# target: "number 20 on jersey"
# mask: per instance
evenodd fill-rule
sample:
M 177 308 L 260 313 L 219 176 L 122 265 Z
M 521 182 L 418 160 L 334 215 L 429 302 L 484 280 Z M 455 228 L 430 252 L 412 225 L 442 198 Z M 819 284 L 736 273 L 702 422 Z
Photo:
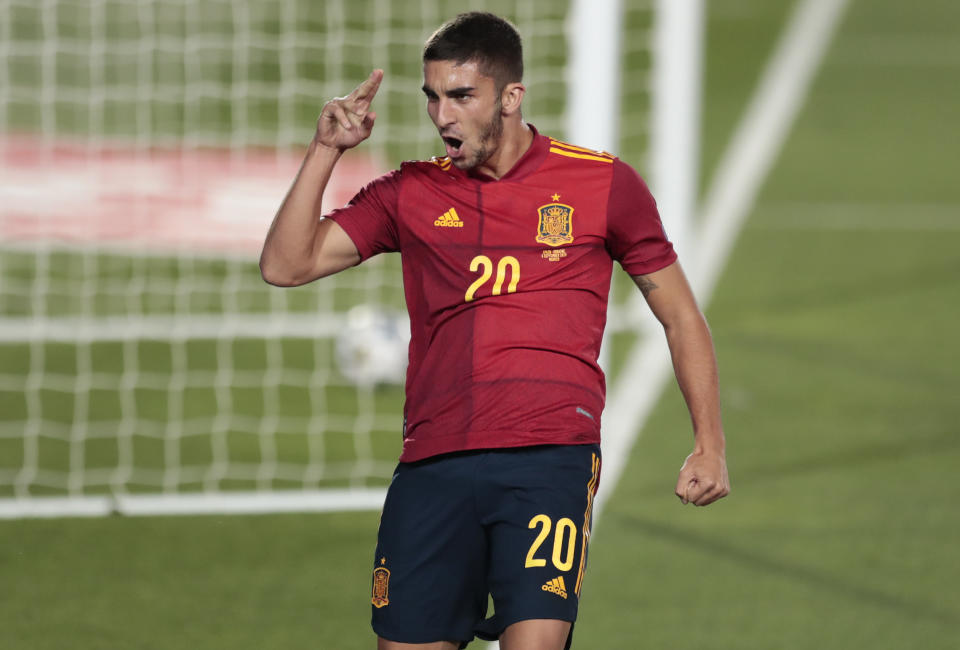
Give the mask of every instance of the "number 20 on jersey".
M 465 302 L 470 302 L 474 300 L 478 291 L 493 277 L 494 266 L 496 266 L 496 277 L 492 288 L 491 295 L 497 296 L 502 294 L 508 271 L 510 271 L 510 280 L 505 293 L 515 293 L 520 279 L 520 267 L 519 262 L 514 256 L 505 256 L 499 259 L 496 264 L 487 255 L 477 255 L 471 260 L 469 270 L 474 273 L 480 272 L 480 276 L 469 286 L 465 294 Z

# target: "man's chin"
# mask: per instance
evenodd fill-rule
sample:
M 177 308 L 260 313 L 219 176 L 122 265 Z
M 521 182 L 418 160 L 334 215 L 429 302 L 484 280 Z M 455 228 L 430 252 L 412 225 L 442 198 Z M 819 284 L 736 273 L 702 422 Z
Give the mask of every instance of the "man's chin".
M 478 163 L 476 157 L 461 156 L 457 158 L 450 158 L 453 165 L 462 171 L 469 171 L 477 167 Z
M 452 151 L 448 148 L 447 154 L 453 165 L 462 171 L 471 171 L 481 166 L 486 160 L 489 155 L 489 150 L 485 147 L 466 149 L 466 142 L 456 151 Z

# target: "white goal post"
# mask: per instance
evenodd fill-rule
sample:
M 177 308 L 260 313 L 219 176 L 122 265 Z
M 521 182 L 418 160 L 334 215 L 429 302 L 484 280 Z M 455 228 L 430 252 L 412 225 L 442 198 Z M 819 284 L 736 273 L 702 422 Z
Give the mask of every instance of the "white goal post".
M 265 287 L 257 274 L 256 255 L 269 221 L 293 176 L 322 100 L 345 93 L 373 67 L 386 67 L 374 137 L 342 161 L 326 206 L 341 204 L 363 183 L 403 160 L 435 154 L 437 139 L 419 98 L 418 50 L 430 31 L 458 10 L 485 9 L 510 17 L 525 39 L 527 96 L 524 114 L 542 130 L 578 144 L 619 153 L 648 177 L 669 234 L 681 252 L 690 249 L 696 187 L 703 0 L 499 0 L 337 1 L 254 0 L 0 0 L 0 518 L 353 510 L 379 508 L 399 449 L 402 392 L 394 363 L 383 362 L 404 311 L 396 256 L 383 256 L 328 281 L 293 291 Z M 648 324 L 642 299 L 621 284 L 612 298 L 607 332 L 632 332 Z M 384 350 L 363 344 L 375 337 Z

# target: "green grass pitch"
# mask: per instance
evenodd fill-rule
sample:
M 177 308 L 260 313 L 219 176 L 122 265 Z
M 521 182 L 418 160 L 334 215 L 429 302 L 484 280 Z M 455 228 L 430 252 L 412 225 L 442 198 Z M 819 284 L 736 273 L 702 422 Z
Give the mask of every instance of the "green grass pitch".
M 945 650 L 955 647 L 960 610 L 956 548 L 960 527 L 953 477 L 960 466 L 960 347 L 955 334 L 960 316 L 960 194 L 954 180 L 958 133 L 954 126 L 960 91 L 953 82 L 960 61 L 959 8 L 952 1 L 853 0 L 797 123 L 759 198 L 708 310 L 719 355 L 733 493 L 708 509 L 682 508 L 671 493 L 677 470 L 690 446 L 688 419 L 676 389 L 667 391 L 644 429 L 620 484 L 599 486 L 615 492 L 595 530 L 574 648 L 645 648 Z M 22 649 L 314 648 L 346 650 L 374 647 L 369 625 L 369 576 L 377 512 L 312 516 L 140 518 L 0 522 L 0 647 Z M 718 0 L 709 4 L 704 122 L 704 170 L 709 177 L 793 3 L 786 0 Z

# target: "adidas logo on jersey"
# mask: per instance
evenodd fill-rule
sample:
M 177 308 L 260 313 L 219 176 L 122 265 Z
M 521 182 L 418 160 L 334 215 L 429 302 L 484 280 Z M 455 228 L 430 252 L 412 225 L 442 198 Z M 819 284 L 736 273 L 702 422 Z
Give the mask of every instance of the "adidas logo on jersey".
M 434 226 L 441 227 L 454 227 L 461 228 L 465 225 L 460 219 L 455 209 L 456 208 L 451 208 L 442 215 L 436 220 L 434 222 Z
M 567 600 L 567 593 L 564 582 L 563 575 L 549 581 L 542 586 L 541 589 L 558 595 Z

